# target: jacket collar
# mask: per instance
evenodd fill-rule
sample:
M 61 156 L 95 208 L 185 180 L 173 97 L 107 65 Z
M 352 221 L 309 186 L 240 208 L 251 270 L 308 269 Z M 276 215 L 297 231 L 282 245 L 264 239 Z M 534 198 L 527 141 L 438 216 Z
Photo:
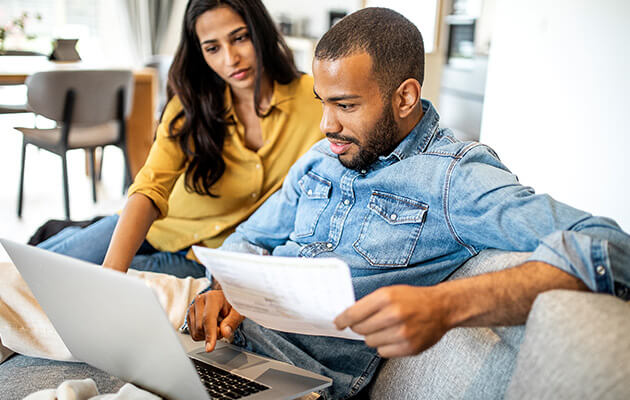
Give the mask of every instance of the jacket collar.
M 399 161 L 414 155 L 425 152 L 431 140 L 435 135 L 439 126 L 439 116 L 437 112 L 430 101 L 423 99 L 422 104 L 424 115 L 418 123 L 412 130 L 398 145 L 388 156 L 380 156 L 378 159 L 385 160 L 395 156 Z

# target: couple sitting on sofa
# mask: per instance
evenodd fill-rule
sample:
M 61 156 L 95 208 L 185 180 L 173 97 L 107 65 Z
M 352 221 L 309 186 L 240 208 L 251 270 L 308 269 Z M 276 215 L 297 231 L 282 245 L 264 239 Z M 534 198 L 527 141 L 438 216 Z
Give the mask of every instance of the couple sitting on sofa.
M 209 352 L 221 337 L 259 353 L 275 357 L 280 348 L 284 360 L 333 378 L 334 385 L 321 394 L 326 398 L 347 398 L 361 394 L 374 376 L 382 358 L 400 357 L 425 352 L 455 327 L 523 325 L 538 294 L 554 289 L 584 290 L 627 297 L 630 284 L 630 237 L 609 219 L 594 217 L 522 186 L 491 149 L 481 144 L 459 142 L 448 129 L 439 128 L 439 115 L 430 102 L 420 99 L 424 72 L 424 52 L 420 31 L 404 17 L 388 9 L 368 8 L 349 15 L 330 29 L 317 44 L 313 66 L 315 96 L 324 106 L 320 127 L 327 139 L 317 143 L 292 166 L 282 186 L 223 242 L 221 249 L 293 257 L 339 257 L 350 266 L 357 302 L 334 320 L 339 329 L 350 328 L 366 337 L 365 343 L 334 338 L 290 334 L 265 329 L 242 316 L 228 304 L 218 284 L 198 296 L 188 312 L 188 328 L 194 340 L 205 340 Z M 486 248 L 533 253 L 520 265 L 464 279 L 449 280 L 465 262 Z

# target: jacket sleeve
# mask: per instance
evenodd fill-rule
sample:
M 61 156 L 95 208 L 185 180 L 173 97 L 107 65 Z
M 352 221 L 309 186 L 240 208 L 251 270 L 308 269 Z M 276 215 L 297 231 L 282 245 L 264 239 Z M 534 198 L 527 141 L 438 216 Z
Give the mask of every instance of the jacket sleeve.
M 533 252 L 529 259 L 550 264 L 582 280 L 592 291 L 613 294 L 626 299 L 630 285 L 630 237 L 611 219 L 595 216 L 562 203 L 545 194 L 536 194 L 532 188 L 520 184 L 517 179 L 499 160 L 495 153 L 484 145 L 478 145 L 466 150 L 454 159 L 445 183 L 445 214 L 452 236 L 473 254 L 486 248 Z

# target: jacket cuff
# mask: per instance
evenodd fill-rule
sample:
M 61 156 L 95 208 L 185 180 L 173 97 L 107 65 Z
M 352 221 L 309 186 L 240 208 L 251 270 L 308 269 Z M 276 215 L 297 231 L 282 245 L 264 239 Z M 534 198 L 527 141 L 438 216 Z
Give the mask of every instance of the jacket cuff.
M 542 239 L 539 245 L 527 261 L 541 261 L 556 267 L 582 280 L 591 291 L 601 293 L 614 294 L 614 287 L 613 274 L 610 264 L 607 248 L 607 241 L 595 239 L 591 237 L 577 232 L 561 231 L 549 235 Z

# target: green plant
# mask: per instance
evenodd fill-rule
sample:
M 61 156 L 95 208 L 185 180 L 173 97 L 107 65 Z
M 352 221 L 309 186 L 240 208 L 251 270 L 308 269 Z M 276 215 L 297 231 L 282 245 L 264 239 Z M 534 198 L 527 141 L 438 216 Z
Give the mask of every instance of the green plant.
M 0 51 L 4 50 L 6 40 L 10 34 L 21 33 L 27 40 L 31 40 L 36 38 L 36 36 L 27 34 L 25 29 L 27 21 L 32 18 L 38 20 L 42 20 L 41 14 L 38 13 L 32 16 L 27 12 L 23 12 L 21 15 L 15 18 L 5 25 L 0 27 Z

